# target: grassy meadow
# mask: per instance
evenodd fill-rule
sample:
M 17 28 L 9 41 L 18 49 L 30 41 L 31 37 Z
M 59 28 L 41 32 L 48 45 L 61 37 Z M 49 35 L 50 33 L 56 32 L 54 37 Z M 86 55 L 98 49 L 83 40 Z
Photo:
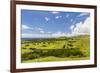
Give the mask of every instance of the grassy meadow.
M 81 60 L 88 60 L 90 57 L 90 36 L 88 35 L 79 35 L 81 36 L 68 37 L 64 37 L 52 38 L 38 39 L 34 39 L 28 40 L 22 39 L 21 46 L 21 62 L 24 63 L 40 62 L 45 62 L 60 61 L 66 61 Z

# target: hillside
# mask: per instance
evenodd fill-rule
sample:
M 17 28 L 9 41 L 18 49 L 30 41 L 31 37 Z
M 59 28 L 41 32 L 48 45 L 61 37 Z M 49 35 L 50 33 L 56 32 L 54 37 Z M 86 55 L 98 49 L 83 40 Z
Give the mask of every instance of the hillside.
M 22 40 L 21 52 L 22 56 L 22 62 L 38 62 L 51 61 L 55 61 L 59 60 L 60 61 L 59 59 L 62 59 L 62 61 L 67 60 L 76 60 L 89 59 L 90 51 L 90 39 L 89 37 L 91 36 L 87 35 L 79 35 L 81 36 L 67 37 L 52 38 L 46 39 L 48 38 L 44 39 L 39 39 L 33 40 L 35 39 L 29 40 Z

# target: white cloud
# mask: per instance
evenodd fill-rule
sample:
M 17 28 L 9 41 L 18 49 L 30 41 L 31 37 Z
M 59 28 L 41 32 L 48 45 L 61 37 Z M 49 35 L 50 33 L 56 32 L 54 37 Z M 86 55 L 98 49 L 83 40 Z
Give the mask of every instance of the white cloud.
M 75 35 L 83 35 L 90 34 L 90 18 L 87 18 L 84 23 L 80 22 L 75 25 L 76 26 L 73 26 L 69 27 L 74 29 L 71 29 L 72 33 L 70 34 Z
M 35 30 L 39 33 L 43 33 L 42 34 L 46 32 L 42 29 L 44 28 L 36 27 L 35 26 Z
M 63 16 L 57 16 L 54 18 L 58 19 L 62 17 Z
M 89 15 L 89 13 L 87 12 L 82 12 L 81 14 L 76 17 L 86 16 L 84 15 Z
M 28 29 L 32 29 L 32 28 L 26 25 L 23 25 L 22 23 L 22 30 Z
M 58 16 L 54 17 L 57 19 L 60 17 Z
M 22 38 L 32 38 L 33 36 L 33 34 L 23 33 L 22 34 Z
M 74 25 L 71 25 L 70 28 L 72 31 L 74 27 Z
M 60 34 L 63 33 L 59 31 L 57 32 L 56 33 L 56 34 Z
M 45 20 L 48 21 L 51 19 L 47 17 L 46 18 L 45 16 Z
M 41 31 L 39 30 L 44 30 L 42 28 L 36 27 L 35 29 Z
M 56 37 L 67 36 L 67 34 L 62 32 L 54 32 L 56 33 L 52 33 L 52 37 Z
M 32 34 L 34 33 L 28 34 L 29 33 L 25 34 L 22 34 L 22 38 L 43 38 L 50 37 L 50 35 L 46 34 Z
M 48 33 L 46 34 L 38 33 L 40 34 L 32 33 L 24 33 L 22 34 L 22 38 L 48 38 L 46 37 L 50 38 L 55 37 L 68 36 L 66 33 L 61 32 L 58 32 L 49 34 Z
M 59 14 L 61 12 L 53 11 L 50 13 L 55 14 Z
M 42 30 L 40 30 L 40 33 L 46 33 Z

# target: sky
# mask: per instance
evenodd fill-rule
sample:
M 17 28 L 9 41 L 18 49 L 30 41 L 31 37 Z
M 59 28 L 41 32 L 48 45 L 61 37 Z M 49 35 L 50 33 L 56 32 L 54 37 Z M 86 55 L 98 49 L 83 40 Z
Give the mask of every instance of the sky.
M 69 12 L 53 11 L 41 11 L 37 10 L 39 11 L 35 10 L 21 10 L 21 24 L 22 38 L 40 38 L 55 37 L 67 36 L 66 37 L 81 35 L 89 35 L 90 33 L 90 13 L 86 12 Z

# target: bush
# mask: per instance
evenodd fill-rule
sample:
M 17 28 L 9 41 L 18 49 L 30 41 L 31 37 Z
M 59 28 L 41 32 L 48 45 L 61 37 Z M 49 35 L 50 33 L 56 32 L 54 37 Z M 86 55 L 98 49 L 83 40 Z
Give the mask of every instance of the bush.
M 30 46 L 26 44 L 25 46 Z
M 22 60 L 26 60 L 38 58 L 40 57 L 40 54 L 34 53 L 30 52 L 32 53 L 25 53 L 21 55 L 22 59 Z
M 22 47 L 24 48 L 21 49 L 28 49 L 26 48 Z
M 64 44 L 62 48 L 65 48 L 67 46 L 65 45 Z
M 26 53 L 22 54 L 21 55 L 22 62 L 24 60 L 28 60 L 28 54 Z
M 78 48 L 69 48 L 65 49 L 67 48 L 63 49 L 39 49 L 33 48 L 35 49 L 31 48 L 29 49 L 33 49 L 33 51 L 29 53 L 26 53 L 22 54 L 22 60 L 35 59 L 35 58 L 46 57 L 51 56 L 60 57 L 64 57 L 77 56 L 81 57 L 85 56 L 83 52 Z
M 42 45 L 42 47 L 46 47 L 46 45 Z
M 28 55 L 28 59 L 32 59 L 39 58 L 41 56 L 39 54 L 33 53 Z
M 36 48 L 28 48 L 31 50 L 36 50 Z

